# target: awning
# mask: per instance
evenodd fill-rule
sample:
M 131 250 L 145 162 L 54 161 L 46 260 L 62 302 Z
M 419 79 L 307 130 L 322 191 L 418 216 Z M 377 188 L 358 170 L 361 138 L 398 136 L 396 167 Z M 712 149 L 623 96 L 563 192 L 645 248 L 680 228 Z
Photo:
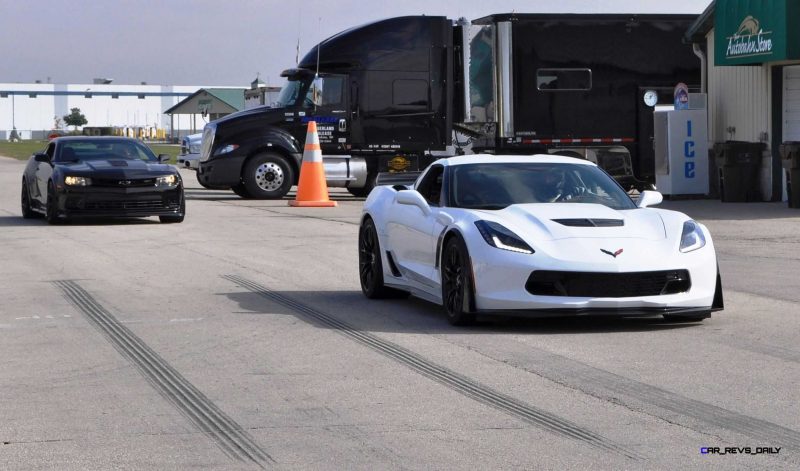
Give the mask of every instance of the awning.
M 800 3 L 796 0 L 717 0 L 715 10 L 714 30 L 715 56 L 715 65 L 748 65 L 776 61 L 800 59 Z

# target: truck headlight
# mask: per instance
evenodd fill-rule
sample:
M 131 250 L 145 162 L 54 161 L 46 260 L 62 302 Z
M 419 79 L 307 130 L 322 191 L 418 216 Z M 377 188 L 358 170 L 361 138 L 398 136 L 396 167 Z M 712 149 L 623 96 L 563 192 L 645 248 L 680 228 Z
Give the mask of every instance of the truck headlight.
M 160 176 L 156 178 L 156 187 L 171 187 L 176 186 L 178 181 L 177 177 L 173 173 L 173 175 Z
M 216 150 L 214 153 L 214 156 L 218 156 L 226 154 L 231 152 L 235 150 L 240 146 L 235 144 L 234 144 L 230 144 Z
M 680 245 L 680 251 L 685 253 L 699 249 L 706 245 L 706 241 L 701 226 L 696 222 L 692 220 L 684 222 Z
M 70 186 L 91 186 L 91 179 L 87 177 L 73 176 L 66 176 L 64 180 L 65 185 Z

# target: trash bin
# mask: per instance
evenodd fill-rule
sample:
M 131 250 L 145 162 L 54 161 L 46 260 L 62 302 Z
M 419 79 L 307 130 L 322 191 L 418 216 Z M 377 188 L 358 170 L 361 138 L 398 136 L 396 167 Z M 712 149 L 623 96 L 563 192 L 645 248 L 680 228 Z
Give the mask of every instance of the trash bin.
M 786 173 L 788 202 L 789 208 L 800 208 L 800 142 L 784 142 L 779 148 L 780 154 L 782 159 L 783 167 Z
M 748 202 L 761 201 L 760 178 L 762 155 L 766 144 L 740 141 L 727 141 L 714 144 L 714 151 L 719 177 L 719 193 L 722 202 Z

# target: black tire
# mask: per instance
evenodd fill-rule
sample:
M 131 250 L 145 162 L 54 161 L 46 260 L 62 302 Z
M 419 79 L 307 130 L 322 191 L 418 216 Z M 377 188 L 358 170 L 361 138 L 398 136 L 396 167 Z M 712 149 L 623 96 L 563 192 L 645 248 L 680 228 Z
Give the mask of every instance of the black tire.
M 249 159 L 243 169 L 242 182 L 247 191 L 255 199 L 279 199 L 286 195 L 296 180 L 293 168 L 287 159 L 276 153 L 261 153 Z
M 239 184 L 231 187 L 231 189 L 234 193 L 242 198 L 247 199 L 251 199 L 252 197 L 243 184 Z
M 180 215 L 175 215 L 159 216 L 159 221 L 162 223 L 180 223 L 184 221 L 185 216 L 186 212 L 185 199 L 184 195 L 181 195 Z
M 39 214 L 33 211 L 30 205 L 30 199 L 26 181 L 23 177 L 22 183 L 21 198 L 21 207 L 22 217 L 25 219 L 31 219 L 37 217 Z
M 446 242 L 442 257 L 441 268 L 442 301 L 449 323 L 456 326 L 470 325 L 475 322 L 475 315 L 472 270 L 468 252 L 465 244 L 461 238 L 456 236 L 451 238 Z
M 370 299 L 376 299 L 406 297 L 410 293 L 385 286 L 384 283 L 380 244 L 374 223 L 371 218 L 366 218 L 362 223 L 359 232 L 358 246 L 359 250 L 359 277 L 362 291 L 365 296 Z
M 57 205 L 55 193 L 55 186 L 51 180 L 48 184 L 47 190 L 46 207 L 45 218 L 48 224 L 55 225 L 60 224 L 67 221 L 58 217 Z
M 375 188 L 377 180 L 377 172 L 370 172 L 367 176 L 366 182 L 364 187 L 358 188 L 354 188 L 348 187 L 347 190 L 350 194 L 356 197 L 367 197 L 371 191 Z

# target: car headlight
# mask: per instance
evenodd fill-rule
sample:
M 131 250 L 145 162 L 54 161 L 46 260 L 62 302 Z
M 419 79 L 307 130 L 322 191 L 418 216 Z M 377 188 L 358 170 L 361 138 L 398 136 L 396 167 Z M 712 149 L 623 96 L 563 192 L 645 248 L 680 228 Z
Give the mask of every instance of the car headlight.
M 214 156 L 218 156 L 226 154 L 231 152 L 235 150 L 240 146 L 235 144 L 234 144 L 230 144 L 216 150 L 214 153 Z
M 156 178 L 156 187 L 171 187 L 177 185 L 178 180 L 175 174 L 172 175 L 160 176 Z
M 91 179 L 87 177 L 73 176 L 66 176 L 64 180 L 65 185 L 70 186 L 87 186 L 91 185 Z
M 494 222 L 481 220 L 474 223 L 485 241 L 490 245 L 499 249 L 520 253 L 531 254 L 535 252 L 532 248 L 513 232 L 500 224 Z
M 692 220 L 684 222 L 680 245 L 680 251 L 685 253 L 696 250 L 705 246 L 706 242 L 703 232 L 699 224 Z

